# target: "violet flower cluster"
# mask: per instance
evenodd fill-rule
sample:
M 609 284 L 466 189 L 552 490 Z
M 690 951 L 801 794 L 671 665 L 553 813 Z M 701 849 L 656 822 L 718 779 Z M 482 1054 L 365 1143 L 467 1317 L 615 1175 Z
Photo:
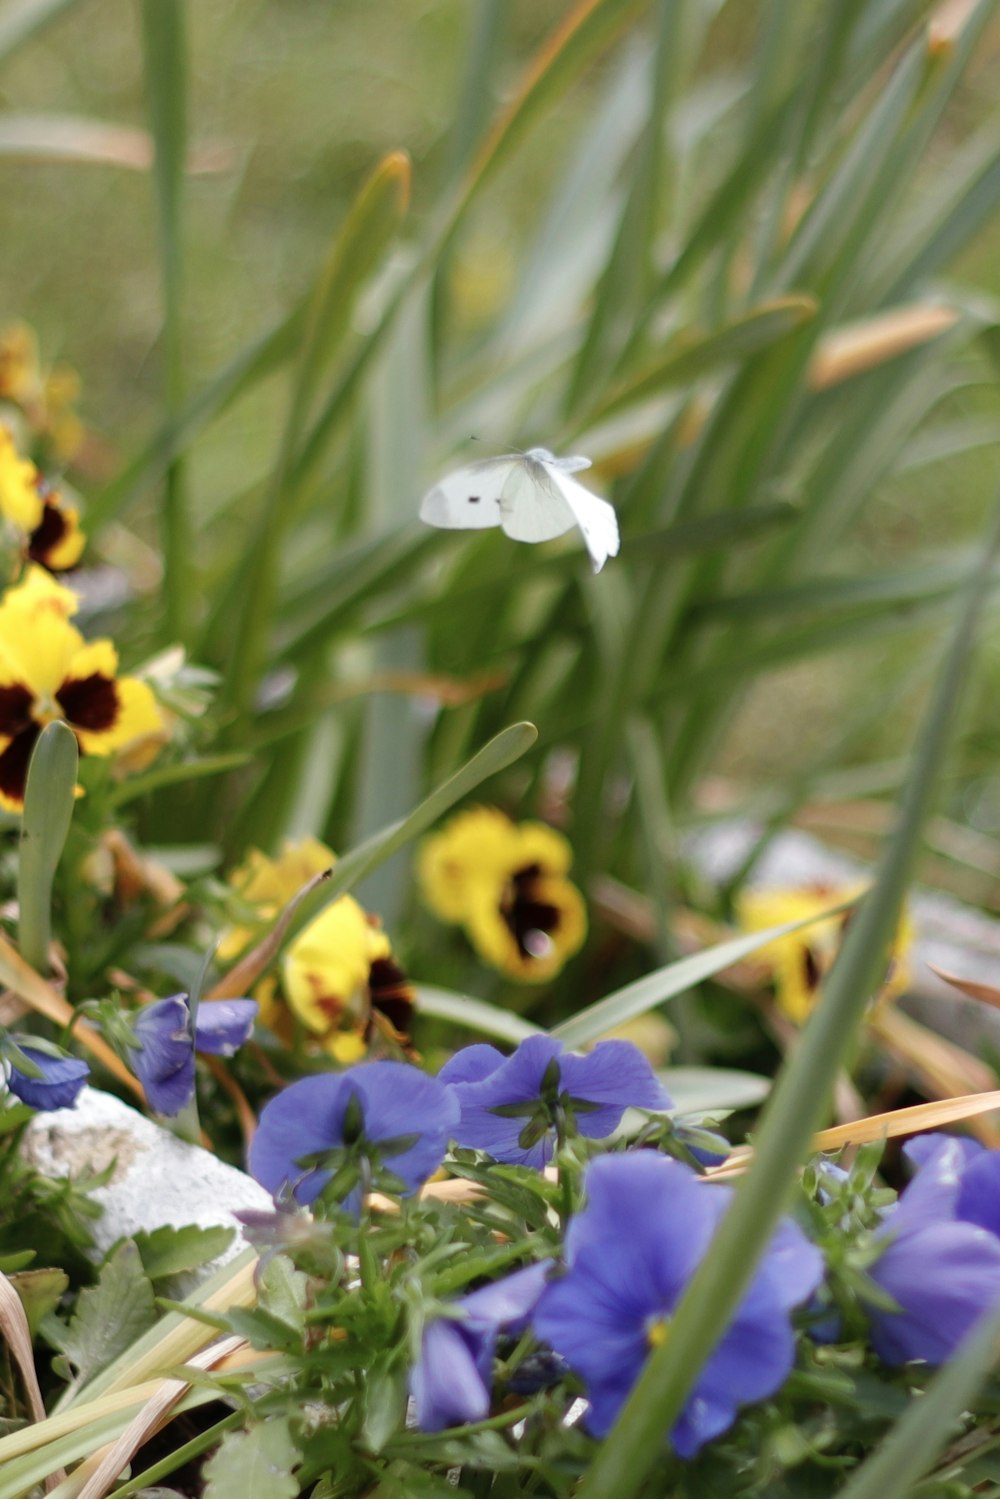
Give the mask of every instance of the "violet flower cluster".
M 429 1433 L 482 1420 L 490 1414 L 497 1338 L 530 1330 L 554 1381 L 571 1371 L 586 1395 L 585 1427 L 598 1438 L 612 1429 L 653 1348 L 668 1338 L 675 1310 L 712 1243 L 734 1195 L 729 1186 L 707 1183 L 690 1166 L 651 1149 L 631 1149 L 592 1159 L 583 1176 L 585 1206 L 568 1221 L 561 1260 L 541 1259 L 449 1303 L 432 1302 L 420 1310 L 420 1350 L 409 1379 L 417 1423 Z M 538 1034 L 507 1057 L 489 1045 L 459 1051 L 435 1079 L 404 1063 L 374 1062 L 294 1082 L 265 1107 L 250 1154 L 250 1169 L 282 1206 L 322 1204 L 358 1215 L 363 1192 L 387 1182 L 401 1195 L 413 1194 L 440 1165 L 450 1144 L 476 1148 L 496 1160 L 537 1170 L 572 1133 L 598 1139 L 612 1134 L 629 1106 L 662 1112 L 670 1103 L 645 1058 L 627 1042 L 602 1042 L 584 1057 L 567 1052 L 556 1039 Z M 931 1135 L 908 1149 L 919 1174 L 861 1244 L 872 1294 L 863 1297 L 872 1348 L 885 1364 L 942 1363 L 1000 1296 L 1000 1153 Z M 796 1310 L 816 1303 L 826 1269 L 821 1251 L 789 1217 L 775 1231 L 722 1337 L 709 1357 L 666 1440 L 676 1457 L 690 1459 L 732 1426 L 742 1408 L 777 1395 L 794 1367 L 797 1347 Z

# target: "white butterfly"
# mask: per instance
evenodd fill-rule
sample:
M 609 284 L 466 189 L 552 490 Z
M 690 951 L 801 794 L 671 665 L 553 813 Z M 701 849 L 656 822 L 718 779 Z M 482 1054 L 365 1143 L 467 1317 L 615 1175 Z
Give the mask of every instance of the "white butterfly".
M 433 526 L 452 529 L 475 529 L 499 526 L 514 540 L 537 542 L 553 539 L 577 526 L 582 534 L 596 574 L 607 559 L 619 552 L 619 531 L 614 508 L 569 476 L 592 465 L 589 459 L 578 456 L 558 458 L 544 448 L 531 448 L 527 452 L 494 457 L 466 466 L 448 475 L 429 491 L 420 506 L 420 519 Z

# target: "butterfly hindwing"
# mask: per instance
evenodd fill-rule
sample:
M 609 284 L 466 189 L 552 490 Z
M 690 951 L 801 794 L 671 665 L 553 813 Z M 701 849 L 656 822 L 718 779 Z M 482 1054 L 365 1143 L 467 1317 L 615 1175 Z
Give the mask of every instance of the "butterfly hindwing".
M 505 483 L 500 506 L 502 529 L 513 539 L 533 543 L 553 539 L 572 529 L 576 522 L 572 510 L 564 498 L 549 466 L 527 455 L 521 459 Z
M 511 457 L 493 458 L 461 468 L 446 476 L 425 495 L 420 508 L 420 518 L 427 524 L 446 529 L 479 529 L 499 526 L 502 520 L 501 501 L 505 486 L 521 461 L 517 455 Z
M 595 573 L 600 571 L 608 557 L 619 554 L 620 536 L 616 512 L 610 504 L 593 493 L 566 473 L 552 474 L 552 481 L 559 491 L 583 536 Z

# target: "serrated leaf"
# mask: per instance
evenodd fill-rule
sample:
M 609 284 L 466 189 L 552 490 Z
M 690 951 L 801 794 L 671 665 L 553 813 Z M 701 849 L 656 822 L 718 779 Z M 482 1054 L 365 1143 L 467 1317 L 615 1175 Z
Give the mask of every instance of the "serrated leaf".
M 407 1401 L 406 1369 L 381 1358 L 372 1366 L 365 1380 L 362 1436 L 367 1449 L 378 1454 L 403 1423 Z
M 128 1349 L 135 1340 L 149 1329 L 157 1319 L 152 1287 L 143 1269 L 138 1249 L 132 1241 L 126 1241 L 117 1248 L 102 1268 L 96 1285 L 81 1292 L 75 1312 L 60 1340 L 60 1352 L 74 1367 L 78 1381 L 85 1383 Z
M 299 1491 L 298 1482 L 291 1476 L 293 1468 L 299 1460 L 299 1453 L 290 1433 L 287 1419 L 280 1418 L 257 1425 L 246 1432 L 226 1433 L 218 1450 L 204 1467 L 206 1480 L 205 1499 L 294 1499 Z
M 267 1264 L 262 1276 L 262 1298 L 269 1313 L 300 1333 L 303 1328 L 307 1295 L 308 1279 L 304 1273 L 296 1269 L 289 1258 L 283 1255 L 275 1255 Z
M 179 1229 L 169 1223 L 149 1232 L 142 1231 L 134 1235 L 134 1242 L 139 1253 L 145 1273 L 152 1281 L 196 1269 L 207 1264 L 225 1252 L 232 1242 L 235 1230 L 224 1226 L 202 1227 L 192 1224 Z

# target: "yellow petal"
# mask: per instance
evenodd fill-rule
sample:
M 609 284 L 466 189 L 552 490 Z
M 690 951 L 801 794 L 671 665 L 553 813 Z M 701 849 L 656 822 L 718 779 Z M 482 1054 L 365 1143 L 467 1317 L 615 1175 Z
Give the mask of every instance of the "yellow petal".
M 40 699 L 46 712 L 61 717 L 54 701 L 55 694 L 66 678 L 72 661 L 84 644 L 80 634 L 64 615 L 39 610 L 29 617 L 8 611 L 5 605 L 0 605 L 0 653 L 9 671 Z
M 372 927 L 363 909 L 351 896 L 343 896 L 321 912 L 289 947 L 283 963 L 283 987 L 290 1007 L 311 1030 L 323 1033 L 340 1024 L 341 1017 L 350 1018 L 363 1000 L 373 959 L 388 952 L 388 942 L 383 933 Z
M 116 680 L 115 687 L 119 708 L 114 723 L 107 729 L 92 732 L 74 724 L 81 750 L 85 753 L 104 756 L 162 730 L 162 721 L 155 697 L 148 684 L 135 678 L 126 677 Z M 110 645 L 110 642 L 94 642 L 95 646 Z
M 417 875 L 425 902 L 442 920 L 456 922 L 463 920 L 474 896 L 472 885 L 502 886 L 516 866 L 518 842 L 516 826 L 496 808 L 476 807 L 453 817 L 440 832 L 426 839 L 418 854 Z
M 6 427 L 0 424 L 0 515 L 25 532 L 31 532 L 41 521 L 43 505 L 38 488 L 39 475 L 34 463 L 18 454 L 12 435 Z

